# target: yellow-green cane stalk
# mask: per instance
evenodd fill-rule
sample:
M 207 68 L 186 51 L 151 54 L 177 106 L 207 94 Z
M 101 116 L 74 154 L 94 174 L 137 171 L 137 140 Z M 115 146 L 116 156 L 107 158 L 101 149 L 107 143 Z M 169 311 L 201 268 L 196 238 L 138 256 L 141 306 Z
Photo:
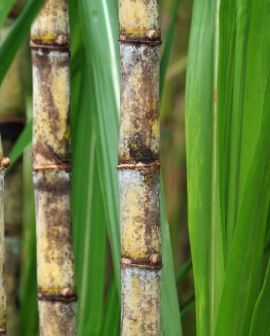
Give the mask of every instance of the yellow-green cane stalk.
M 31 36 L 33 71 L 33 98 L 34 102 L 33 115 L 33 178 L 35 193 L 37 233 L 37 261 L 40 334 L 48 336 L 63 335 L 72 336 L 76 335 L 76 294 L 73 252 L 71 234 L 71 150 L 70 127 L 70 64 L 69 41 L 69 28 L 67 0 L 47 0 L 32 27 Z
M 6 265 L 7 291 L 7 323 L 10 336 L 15 336 L 20 334 L 19 327 L 19 307 L 18 302 L 20 273 L 22 229 L 22 162 L 20 159 L 5 178 L 5 197 L 4 201 L 5 223 Z M 23 98 L 22 67 L 23 52 L 20 50 L 14 60 L 0 88 L 0 131 L 2 138 L 4 152 L 7 156 L 21 132 L 24 125 L 24 103 Z M 6 24 L 0 32 L 1 40 L 5 38 L 21 7 L 22 0 L 12 10 Z
M 160 140 L 159 121 L 159 79 L 160 43 L 159 0 L 120 0 L 120 38 L 121 72 L 121 115 L 119 157 L 120 214 L 121 228 L 121 293 L 122 297 L 121 328 L 121 335 L 129 336 L 142 335 L 147 336 L 160 334 L 160 292 L 161 270 L 162 265 L 160 223 L 159 192 L 160 187 L 159 174 L 159 144 Z
M 5 168 L 7 168 L 9 164 L 9 159 L 3 157 L 2 141 L 0 137 L 0 336 L 4 336 L 7 334 L 6 311 L 6 289 L 5 266 L 5 238 L 4 215 L 4 180 Z

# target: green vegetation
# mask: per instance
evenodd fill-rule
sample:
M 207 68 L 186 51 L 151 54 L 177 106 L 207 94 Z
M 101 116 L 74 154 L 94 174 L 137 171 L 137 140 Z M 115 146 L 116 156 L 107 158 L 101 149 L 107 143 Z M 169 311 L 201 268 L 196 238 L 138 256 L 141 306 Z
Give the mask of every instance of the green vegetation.
M 157 248 L 154 254 L 162 255 L 160 318 L 161 336 L 187 335 L 210 336 L 270 336 L 270 309 L 268 304 L 270 292 L 269 240 L 270 170 L 270 139 L 269 135 L 270 115 L 270 50 L 269 5 L 267 0 L 161 0 L 160 5 L 162 38 L 160 70 L 161 174 L 160 210 L 162 245 L 162 253 Z M 117 170 L 119 138 L 123 139 L 123 126 L 120 127 L 120 92 L 124 91 L 120 84 L 119 12 L 118 0 L 69 0 L 69 10 L 71 45 L 71 89 L 72 189 L 71 199 L 73 238 L 78 299 L 77 308 L 77 335 L 82 336 L 91 335 L 116 336 L 120 334 L 120 265 L 121 253 L 119 192 Z M 24 101 L 27 114 L 27 124 L 10 152 L 11 165 L 6 174 L 10 174 L 23 154 L 24 216 L 22 274 L 20 284 L 20 321 L 23 335 L 37 335 L 38 327 L 35 246 L 35 214 L 31 176 L 30 148 L 32 140 L 32 87 L 29 62 L 25 67 Z M 2 83 L 21 46 L 26 40 L 35 17 L 44 3 L 40 0 L 28 0 L 12 25 L 9 33 L 0 45 L 0 82 Z M 0 0 L 0 29 L 5 24 L 15 1 Z M 146 95 L 158 88 L 150 81 L 143 91 Z M 128 110 L 130 101 L 122 101 L 122 114 Z M 120 146 L 120 164 L 126 164 L 126 158 Z M 138 152 L 131 159 L 135 162 L 143 160 Z M 132 252 L 133 245 L 128 245 L 123 257 Z M 125 91 L 132 90 L 125 75 Z M 122 240 L 122 252 L 128 242 Z M 125 48 L 121 47 L 121 55 L 125 57 Z M 187 82 L 184 75 L 187 64 Z M 141 246 L 138 257 L 144 253 Z M 147 118 L 139 122 L 147 124 Z M 189 242 L 191 246 L 191 257 L 189 253 Z M 148 158 L 155 161 L 157 157 Z
M 267 268 L 268 261 L 269 221 L 270 174 L 269 137 L 270 108 L 269 91 L 270 50 L 268 22 L 268 1 L 203 1 L 197 0 L 194 7 L 188 68 L 186 114 L 188 191 L 189 209 L 189 225 L 195 283 L 197 335 L 235 335 L 239 336 L 252 335 L 268 335 L 269 317 L 261 321 L 261 313 L 266 314 L 267 306 L 263 307 L 269 279 Z

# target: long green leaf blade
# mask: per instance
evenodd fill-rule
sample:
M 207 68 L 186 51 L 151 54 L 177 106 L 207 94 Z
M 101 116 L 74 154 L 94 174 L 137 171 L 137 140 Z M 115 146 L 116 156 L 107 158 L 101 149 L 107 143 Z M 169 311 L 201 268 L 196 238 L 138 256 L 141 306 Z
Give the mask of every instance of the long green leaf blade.
M 2 27 L 4 23 L 6 18 L 7 18 L 9 12 L 13 5 L 15 1 L 16 0 L 5 0 L 0 2 L 0 28 Z
M 19 137 L 13 147 L 9 155 L 9 159 L 11 160 L 11 163 L 8 169 L 11 169 L 12 167 L 23 154 L 26 148 L 31 144 L 32 138 L 32 120 L 33 119 L 29 120 Z
M 165 43 L 161 59 L 160 70 L 160 96 L 162 96 L 163 89 L 165 82 L 166 75 L 172 48 L 175 34 L 176 23 L 180 5 L 181 4 L 181 0 L 175 0 L 171 13 L 171 16 L 167 32 L 166 34 Z
M 188 65 L 186 105 L 187 163 L 189 218 L 189 229 L 191 245 L 193 269 L 195 278 L 196 311 L 197 335 L 203 336 L 208 335 L 214 335 L 217 314 L 223 282 L 224 269 L 223 244 L 220 211 L 218 163 L 217 134 L 217 108 L 215 98 L 217 94 L 217 60 L 218 40 L 216 30 L 218 19 L 219 2 L 214 0 L 208 1 L 196 0 L 194 5 Z
M 84 39 L 84 44 L 86 52 L 87 65 L 89 69 L 89 93 L 92 98 L 90 101 L 90 108 L 93 112 L 93 123 L 89 127 L 89 132 L 95 131 L 98 150 L 97 155 L 99 167 L 101 174 L 104 201 L 107 205 L 108 230 L 112 249 L 112 253 L 115 271 L 118 278 L 117 284 L 119 287 L 120 263 L 120 244 L 119 221 L 119 206 L 118 187 L 116 167 L 117 163 L 118 131 L 119 83 L 118 63 L 117 26 L 117 9 L 116 2 L 104 0 L 96 2 L 91 2 L 84 0 L 80 0 L 80 18 Z
M 269 127 L 270 121 L 270 101 L 269 97 L 270 83 L 270 75 L 265 92 L 265 102 L 260 135 L 258 143 L 249 171 L 238 216 L 236 229 L 231 252 L 229 257 L 224 286 L 220 307 L 216 335 L 236 335 L 243 336 L 248 335 L 253 310 L 258 293 L 259 294 L 263 257 L 266 225 L 270 199 L 270 159 L 269 150 L 264 150 L 270 147 Z
M 161 314 L 162 334 L 167 336 L 182 335 L 181 321 L 180 316 L 180 311 L 177 292 L 175 278 L 173 259 L 170 241 L 170 236 L 169 227 L 167 219 L 165 204 L 164 189 L 162 185 L 161 192 L 161 222 L 162 244 L 162 251 L 164 262 L 164 266 L 162 270 L 161 297 Z
M 235 156 L 235 166 L 232 174 L 227 182 L 233 186 L 227 197 L 233 205 L 227 208 L 227 213 L 231 214 L 227 221 L 231 232 L 227 247 L 228 262 L 224 287 L 218 315 L 217 335 L 235 335 L 244 336 L 248 334 L 255 303 L 258 297 L 264 272 L 264 259 L 263 254 L 265 241 L 266 219 L 269 208 L 268 190 L 264 189 L 268 182 L 267 171 L 268 140 L 265 134 L 265 127 L 269 127 L 269 104 L 268 100 L 269 86 L 268 80 L 270 51 L 270 33 L 268 27 L 267 1 L 260 2 L 239 0 L 233 10 L 228 12 L 231 16 L 231 21 L 240 26 L 240 33 L 236 38 L 240 40 L 233 51 L 236 59 L 235 68 L 237 72 L 234 76 L 231 84 L 236 98 L 230 97 L 234 104 L 232 112 L 241 111 L 241 116 L 238 122 L 231 120 L 230 127 L 237 138 L 241 132 L 240 138 L 235 142 L 235 137 L 231 137 L 229 145 Z M 230 197 L 234 192 L 237 197 Z M 228 113 L 226 108 L 222 113 Z M 226 16 L 224 11 L 224 21 Z M 242 54 L 238 53 L 242 50 Z
M 85 47 L 81 38 L 81 30 L 85 23 L 81 19 L 77 1 L 70 1 L 70 16 L 72 35 L 72 121 L 73 147 L 73 210 L 74 216 L 73 220 L 78 279 L 79 303 L 78 335 L 103 335 L 104 324 L 112 335 L 119 331 L 119 325 L 120 313 L 118 291 L 114 288 L 113 294 L 109 304 L 115 304 L 108 312 L 111 316 L 106 316 L 107 308 L 104 303 L 106 275 L 105 268 L 106 246 L 107 239 L 106 230 L 109 226 L 107 208 L 105 204 L 103 174 L 100 170 L 99 158 L 102 149 L 97 141 L 96 112 L 96 104 L 95 89 L 85 53 Z M 81 202 L 82 196 L 85 202 Z
M 254 310 L 251 326 L 249 335 L 252 336 L 266 336 L 270 334 L 270 318 L 269 320 L 270 312 L 269 298 L 270 296 L 270 261 L 269 261 L 262 290 L 261 291 L 259 296 L 258 297 Z
M 32 22 L 43 4 L 43 0 L 32 0 L 27 3 L 20 15 L 17 19 L 12 27 L 10 32 L 5 40 L 0 47 L 0 57 L 1 61 L 0 66 L 0 83 L 2 82 L 8 69 L 10 66 L 19 48 L 26 39 L 30 29 Z

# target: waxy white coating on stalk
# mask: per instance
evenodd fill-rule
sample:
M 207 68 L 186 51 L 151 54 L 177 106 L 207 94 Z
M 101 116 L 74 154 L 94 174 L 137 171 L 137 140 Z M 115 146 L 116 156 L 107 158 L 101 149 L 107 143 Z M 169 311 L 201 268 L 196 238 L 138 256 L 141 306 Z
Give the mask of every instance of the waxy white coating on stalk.
M 118 174 L 119 174 L 120 201 L 121 243 L 121 336 L 160 336 L 160 279 L 162 263 L 159 198 L 159 150 L 160 145 L 159 96 L 160 31 L 159 12 L 159 0 L 120 0 L 120 31 L 121 81 L 121 107 Z
M 121 237 L 122 243 L 122 257 L 138 262 L 142 264 L 151 262 L 148 258 L 154 255 L 161 256 L 161 250 L 160 224 L 159 201 L 159 167 L 153 167 L 146 170 L 132 169 L 125 169 L 119 170 L 120 204 Z
M 155 271 L 132 268 L 127 268 L 123 267 L 121 272 L 122 292 L 122 324 L 121 335 L 136 336 L 154 336 L 159 335 L 160 329 L 160 319 L 156 317 L 160 315 L 160 283 L 161 271 Z
M 66 303 L 59 302 L 55 302 L 41 301 L 39 303 L 39 309 L 43 312 L 40 316 L 40 332 L 39 336 L 57 336 L 55 335 L 64 336 L 76 336 L 75 329 L 76 331 L 76 319 L 73 317 L 76 316 L 76 302 L 70 302 L 68 306 Z M 58 321 L 61 320 L 61 323 Z
M 33 69 L 33 97 L 34 101 L 33 120 L 33 178 L 35 193 L 37 236 L 38 287 L 40 332 L 41 336 L 49 336 L 62 335 L 71 336 L 76 335 L 76 289 L 73 252 L 72 248 L 71 225 L 71 152 L 70 129 L 70 63 L 67 0 L 46 0 L 44 6 L 32 27 L 31 38 Z

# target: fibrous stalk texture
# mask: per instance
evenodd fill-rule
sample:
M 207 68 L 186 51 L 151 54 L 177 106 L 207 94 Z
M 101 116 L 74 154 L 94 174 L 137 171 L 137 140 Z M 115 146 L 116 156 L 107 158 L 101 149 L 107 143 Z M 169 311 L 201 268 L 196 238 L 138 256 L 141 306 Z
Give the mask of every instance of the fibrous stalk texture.
M 71 235 L 71 151 L 70 128 L 70 65 L 68 12 L 67 1 L 63 0 L 47 0 L 32 27 L 31 36 L 33 71 L 33 97 L 34 101 L 33 118 L 33 178 L 35 194 L 37 233 L 38 294 L 39 304 L 40 335 L 52 336 L 59 335 L 76 336 L 76 291 L 74 267 L 74 260 Z
M 161 246 L 159 193 L 160 189 L 159 165 L 159 145 L 160 139 L 159 122 L 159 79 L 160 43 L 159 0 L 120 0 L 120 33 L 121 77 L 121 110 L 119 156 L 118 170 L 120 194 L 121 250 L 121 299 L 122 303 L 121 318 L 121 336 L 128 336 L 142 335 L 147 336 L 160 335 L 160 290 L 162 259 Z

